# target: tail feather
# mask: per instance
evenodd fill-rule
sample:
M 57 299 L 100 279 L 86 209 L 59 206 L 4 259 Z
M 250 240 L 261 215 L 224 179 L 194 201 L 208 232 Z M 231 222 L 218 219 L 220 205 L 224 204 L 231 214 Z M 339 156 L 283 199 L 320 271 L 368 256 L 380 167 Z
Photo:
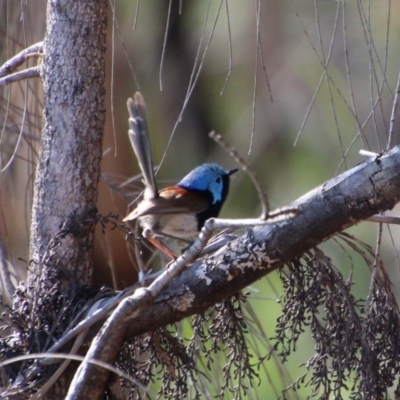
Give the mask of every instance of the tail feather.
M 145 196 L 151 199 L 158 197 L 158 192 L 154 176 L 152 156 L 146 119 L 146 107 L 142 95 L 137 91 L 134 96 L 134 101 L 132 98 L 128 98 L 127 105 L 129 116 L 129 128 L 128 135 L 129 137 L 143 175 L 144 183 L 146 187 Z

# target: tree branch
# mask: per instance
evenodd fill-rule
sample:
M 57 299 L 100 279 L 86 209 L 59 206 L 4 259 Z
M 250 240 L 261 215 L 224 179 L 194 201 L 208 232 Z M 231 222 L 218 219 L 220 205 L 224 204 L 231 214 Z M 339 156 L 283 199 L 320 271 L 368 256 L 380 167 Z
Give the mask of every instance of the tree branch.
M 5 76 L 9 74 L 25 62 L 28 58 L 36 56 L 41 56 L 43 52 L 43 42 L 39 42 L 32 45 L 23 50 L 19 53 L 4 63 L 0 68 L 0 78 Z
M 210 257 L 198 261 L 189 268 L 185 269 L 180 276 L 170 282 L 150 308 L 129 323 L 126 336 L 137 335 L 180 320 L 188 316 L 202 312 L 212 305 L 235 293 L 301 255 L 308 250 L 325 241 L 335 234 L 376 214 L 393 208 L 400 199 L 400 146 L 372 160 L 368 160 L 323 184 L 289 205 L 290 208 L 298 208 L 302 213 L 296 217 L 276 224 L 268 224 L 250 229 L 245 233 Z
M 0 86 L 8 85 L 9 84 L 22 80 L 30 78 L 39 77 L 40 77 L 40 68 L 36 66 L 8 75 L 4 77 L 0 78 Z
M 134 303 L 142 297 L 145 301 L 145 293 L 138 293 L 119 306 L 120 318 L 117 333 L 107 347 L 99 347 L 103 332 L 107 331 L 108 321 L 93 342 L 89 353 L 104 362 L 113 363 L 124 338 L 141 334 L 180 320 L 191 315 L 203 312 L 209 307 L 235 293 L 294 259 L 300 257 L 303 253 L 345 229 L 380 212 L 393 208 L 400 198 L 400 146 L 374 159 L 369 159 L 350 170 L 336 177 L 305 195 L 293 203 L 288 207 L 301 210 L 301 214 L 291 219 L 250 229 L 214 254 L 198 261 L 169 283 L 151 305 L 146 301 L 147 307 L 138 313 Z M 75 384 L 80 385 L 81 393 L 102 394 L 109 372 L 96 370 L 96 375 L 89 365 L 84 374 L 76 377 Z M 131 314 L 127 315 L 125 305 L 134 305 L 130 308 Z M 78 398 L 72 386 L 69 393 L 75 393 L 69 399 Z M 96 379 L 85 380 L 91 376 L 96 376 Z M 113 324 L 117 323 L 114 317 Z

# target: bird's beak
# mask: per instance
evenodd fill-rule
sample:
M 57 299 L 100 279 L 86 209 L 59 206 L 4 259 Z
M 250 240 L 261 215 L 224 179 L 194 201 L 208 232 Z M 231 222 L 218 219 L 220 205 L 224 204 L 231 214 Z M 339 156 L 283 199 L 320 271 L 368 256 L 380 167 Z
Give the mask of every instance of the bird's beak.
M 232 169 L 228 171 L 227 175 L 230 176 L 239 170 L 236 168 L 234 169 Z

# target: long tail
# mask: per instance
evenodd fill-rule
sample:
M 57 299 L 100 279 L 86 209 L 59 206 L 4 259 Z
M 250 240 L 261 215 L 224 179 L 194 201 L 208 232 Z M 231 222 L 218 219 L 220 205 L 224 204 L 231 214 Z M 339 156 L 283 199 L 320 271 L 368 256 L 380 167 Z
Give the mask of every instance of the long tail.
M 128 98 L 127 102 L 127 106 L 129 114 L 129 128 L 128 135 L 129 137 L 143 175 L 146 192 L 145 194 L 147 198 L 154 198 L 158 197 L 158 192 L 154 176 L 152 156 L 146 119 L 146 107 L 142 95 L 137 91 L 134 96 L 134 101 L 132 98 Z

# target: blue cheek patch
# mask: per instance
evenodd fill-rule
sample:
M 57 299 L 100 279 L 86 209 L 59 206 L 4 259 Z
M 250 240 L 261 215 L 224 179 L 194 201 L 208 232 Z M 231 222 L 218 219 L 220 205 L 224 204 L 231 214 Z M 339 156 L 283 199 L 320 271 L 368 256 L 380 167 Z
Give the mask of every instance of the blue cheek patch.
M 222 184 L 220 183 L 215 183 L 210 185 L 209 189 L 212 194 L 213 198 L 213 204 L 215 204 L 217 202 L 221 201 L 222 197 Z

